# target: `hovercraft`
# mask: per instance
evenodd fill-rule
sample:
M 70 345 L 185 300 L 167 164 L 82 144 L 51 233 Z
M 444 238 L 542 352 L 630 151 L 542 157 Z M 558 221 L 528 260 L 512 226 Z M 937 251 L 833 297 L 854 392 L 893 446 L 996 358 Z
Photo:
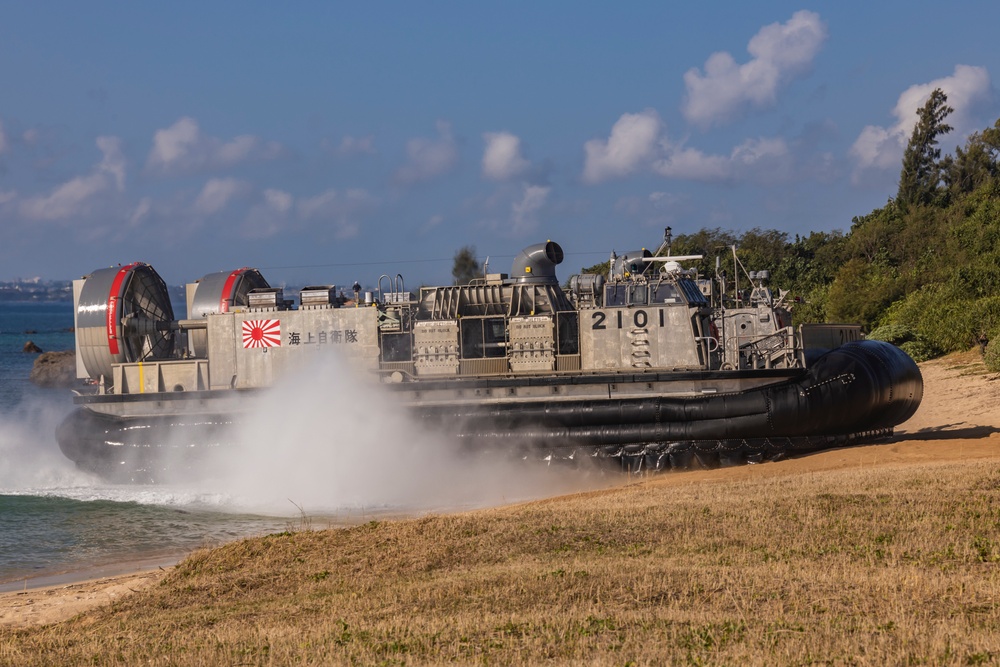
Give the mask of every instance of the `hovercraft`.
M 859 325 L 792 325 L 789 310 L 768 288 L 766 271 L 750 274 L 750 289 L 723 300 L 724 282 L 702 279 L 682 265 L 701 256 L 670 256 L 668 234 L 659 250 L 612 253 L 607 274 L 573 276 L 564 290 L 555 275 L 564 250 L 552 240 L 528 247 L 515 258 L 509 274 L 487 274 L 467 285 L 422 287 L 416 295 L 404 289 L 402 275 L 379 277 L 377 291 L 363 295 L 355 282 L 352 300 L 334 285 L 306 286 L 290 299 L 252 267 L 210 274 L 186 286 L 187 318 L 175 320 L 165 282 L 144 262 L 97 270 L 73 283 L 78 376 L 92 388 L 73 397 L 77 406 L 56 431 L 61 450 L 81 468 L 114 481 L 157 481 L 173 466 L 195 466 L 199 455 L 225 447 L 251 396 L 265 390 L 288 371 L 321 354 L 345 354 L 430 427 L 441 429 L 474 450 L 503 450 L 545 458 L 601 457 L 635 471 L 760 462 L 792 454 L 885 439 L 918 408 L 924 386 L 913 359 L 891 344 L 863 339 Z

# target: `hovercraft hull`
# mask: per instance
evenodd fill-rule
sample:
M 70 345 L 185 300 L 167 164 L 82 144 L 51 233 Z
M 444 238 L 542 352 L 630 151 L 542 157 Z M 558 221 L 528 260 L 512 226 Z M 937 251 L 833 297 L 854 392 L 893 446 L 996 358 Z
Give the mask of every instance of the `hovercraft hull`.
M 660 469 L 751 462 L 884 438 L 916 412 L 924 391 L 919 370 L 911 358 L 894 346 L 876 341 L 861 341 L 840 346 L 819 357 L 809 368 L 774 374 L 757 374 L 746 390 L 681 394 L 671 390 L 670 381 L 654 382 L 658 375 L 641 374 L 613 377 L 605 397 L 517 398 L 503 401 L 487 390 L 500 380 L 479 382 L 480 399 L 428 403 L 405 384 L 387 386 L 400 392 L 414 414 L 429 427 L 458 438 L 469 450 L 508 450 L 540 457 L 569 458 L 588 456 L 616 459 L 629 469 Z M 161 413 L 127 416 L 110 408 L 123 397 L 95 395 L 69 415 L 56 432 L 62 452 L 81 468 L 117 481 L 158 481 L 180 468 L 197 473 L 201 461 L 210 454 L 240 456 L 233 425 L 243 419 L 232 391 L 200 392 L 198 412 L 171 408 L 167 400 Z M 720 385 L 754 375 L 743 370 L 700 374 L 702 386 Z M 438 381 L 439 386 L 452 386 L 457 395 L 470 392 L 468 380 Z M 611 390 L 625 384 L 632 389 L 615 398 Z M 558 387 L 570 381 L 558 377 Z M 693 377 L 682 380 L 689 387 Z

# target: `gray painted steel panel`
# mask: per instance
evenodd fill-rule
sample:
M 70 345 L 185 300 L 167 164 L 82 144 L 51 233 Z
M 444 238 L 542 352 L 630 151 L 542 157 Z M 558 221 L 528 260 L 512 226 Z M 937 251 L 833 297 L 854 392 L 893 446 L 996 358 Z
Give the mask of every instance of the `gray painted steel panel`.
M 648 369 L 697 369 L 703 367 L 692 326 L 692 318 L 698 311 L 682 306 L 648 306 L 639 308 L 582 309 L 580 331 L 581 362 L 583 370 L 630 369 L 640 371 Z
M 269 386 L 274 380 L 291 371 L 314 362 L 317 355 L 339 351 L 363 368 L 376 370 L 379 356 L 377 319 L 378 311 L 374 308 L 311 308 L 306 310 L 244 309 L 234 313 L 208 316 L 208 334 L 212 388 L 251 388 Z

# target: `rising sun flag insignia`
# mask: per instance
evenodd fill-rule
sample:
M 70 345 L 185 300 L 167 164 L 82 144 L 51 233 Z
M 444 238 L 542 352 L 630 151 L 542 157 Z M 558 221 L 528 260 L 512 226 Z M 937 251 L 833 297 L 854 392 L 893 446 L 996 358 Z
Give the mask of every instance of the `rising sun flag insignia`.
M 252 320 L 244 321 L 242 325 L 242 339 L 244 348 L 263 348 L 280 346 L 280 320 Z

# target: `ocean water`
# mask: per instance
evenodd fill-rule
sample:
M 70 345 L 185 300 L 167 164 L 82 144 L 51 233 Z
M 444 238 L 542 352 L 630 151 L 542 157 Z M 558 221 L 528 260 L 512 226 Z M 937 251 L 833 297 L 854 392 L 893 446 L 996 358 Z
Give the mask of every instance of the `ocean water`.
M 36 388 L 27 381 L 36 356 L 21 351 L 29 338 L 46 352 L 73 348 L 71 303 L 0 303 L 0 590 L 19 588 L 25 580 L 43 581 L 58 573 L 87 571 L 122 563 L 178 559 L 195 549 L 243 537 L 305 527 L 322 528 L 382 517 L 474 508 L 609 486 L 620 480 L 584 466 L 551 466 L 468 450 L 425 427 L 345 360 L 327 357 L 282 380 L 248 410 L 237 437 L 238 447 L 207 458 L 198 478 L 167 485 L 113 485 L 76 469 L 61 453 L 53 433 L 73 407 L 71 391 Z
M 72 304 L 66 303 L 0 303 L 0 588 L 20 587 L 26 580 L 45 579 L 61 573 L 84 572 L 127 562 L 178 559 L 192 550 L 245 536 L 269 533 L 296 526 L 296 507 L 289 502 L 288 511 L 265 515 L 240 511 L 240 503 L 227 495 L 204 488 L 137 486 L 114 486 L 79 471 L 61 453 L 53 435 L 57 424 L 72 408 L 71 391 L 37 388 L 27 379 L 37 355 L 23 352 L 24 343 L 30 339 L 44 351 L 69 350 L 74 346 Z

